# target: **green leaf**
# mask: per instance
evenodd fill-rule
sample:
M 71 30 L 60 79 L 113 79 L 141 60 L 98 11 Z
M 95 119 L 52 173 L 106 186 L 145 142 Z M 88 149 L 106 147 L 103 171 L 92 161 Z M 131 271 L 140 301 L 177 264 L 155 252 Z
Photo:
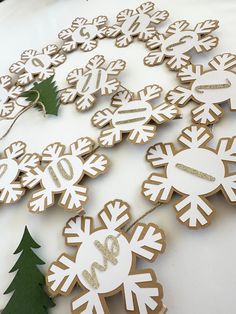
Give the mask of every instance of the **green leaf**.
M 46 113 L 46 114 L 57 115 L 58 113 L 59 106 L 60 106 L 58 94 L 58 89 L 56 84 L 54 80 L 54 76 L 52 76 L 47 79 L 39 83 L 35 82 L 33 87 L 29 90 L 22 93 L 21 96 L 26 98 L 29 101 L 33 103 L 37 100 L 37 103 L 35 104 L 38 108 L 42 110 L 42 106 L 43 106 Z

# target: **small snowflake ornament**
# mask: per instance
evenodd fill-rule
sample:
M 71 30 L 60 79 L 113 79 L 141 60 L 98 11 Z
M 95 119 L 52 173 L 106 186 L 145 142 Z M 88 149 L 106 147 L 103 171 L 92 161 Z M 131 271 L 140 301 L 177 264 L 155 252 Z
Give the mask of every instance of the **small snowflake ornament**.
M 71 28 L 63 30 L 59 33 L 58 37 L 64 41 L 62 48 L 63 51 L 68 53 L 75 50 L 79 46 L 81 50 L 86 52 L 95 49 L 97 46 L 97 42 L 96 38 L 101 38 L 105 37 L 105 33 L 107 20 L 107 16 L 99 16 L 94 18 L 90 24 L 85 18 L 76 18 L 72 23 Z
M 144 183 L 142 189 L 143 194 L 151 201 L 155 203 L 165 203 L 169 202 L 172 196 L 173 192 L 175 192 L 182 196 L 174 206 L 177 212 L 177 217 L 180 222 L 191 228 L 198 228 L 206 226 L 209 224 L 215 210 L 212 204 L 208 201 L 208 197 L 216 193 L 221 190 L 227 200 L 231 203 L 236 203 L 236 175 L 229 169 L 229 163 L 236 163 L 236 137 L 220 139 L 215 150 L 206 145 L 212 138 L 212 134 L 206 126 L 198 125 L 193 125 L 184 129 L 178 141 L 185 146 L 178 151 L 172 143 L 162 144 L 157 144 L 149 148 L 146 158 L 155 168 L 164 167 L 164 173 L 152 173 Z
M 94 94 L 99 92 L 103 95 L 109 95 L 118 90 L 120 83 L 116 78 L 112 78 L 109 76 L 118 76 L 120 72 L 124 70 L 126 64 L 125 61 L 119 59 L 111 62 L 107 67 L 102 67 L 105 62 L 104 56 L 100 55 L 97 55 L 90 60 L 84 69 L 76 69 L 69 73 L 67 77 L 68 84 L 72 87 L 67 88 L 61 95 L 61 99 L 62 103 L 72 103 L 76 98 L 76 106 L 78 111 L 85 111 L 91 108 L 94 104 L 96 99 Z
M 10 72 L 14 73 L 19 74 L 18 83 L 20 86 L 26 85 L 34 81 L 36 76 L 40 81 L 48 78 L 56 73 L 53 68 L 61 64 L 66 60 L 66 55 L 57 53 L 59 50 L 57 46 L 53 44 L 51 44 L 42 49 L 42 52 L 39 53 L 35 50 L 27 50 L 23 52 L 21 56 L 21 60 L 13 64 L 10 68 Z
M 158 254 L 163 252 L 165 245 L 163 232 L 154 224 L 137 224 L 131 235 L 124 232 L 121 228 L 128 223 L 130 219 L 129 208 L 128 204 L 120 200 L 114 200 L 107 203 L 104 208 L 98 215 L 101 222 L 101 227 L 94 229 L 93 218 L 89 217 L 76 217 L 69 220 L 64 230 L 63 234 L 68 245 L 77 247 L 77 252 L 76 256 L 70 256 L 67 254 L 62 254 L 50 267 L 46 279 L 49 290 L 52 295 L 69 295 L 74 287 L 78 284 L 83 290 L 72 302 L 72 313 L 101 314 L 110 313 L 105 298 L 118 293 L 122 291 L 124 298 L 126 311 L 139 314 L 155 313 L 159 313 L 162 307 L 162 287 L 157 283 L 155 275 L 151 269 L 137 270 L 136 265 L 136 259 L 141 258 L 151 262 L 157 259 Z
M 0 77 L 0 118 L 4 118 L 8 116 L 13 112 L 14 108 L 14 100 L 23 92 L 23 88 L 22 87 L 13 85 L 12 79 L 10 76 L 6 75 Z
M 66 153 L 66 147 L 58 142 L 48 145 L 42 153 L 42 164 L 32 169 L 22 177 L 22 184 L 30 189 L 40 183 L 41 188 L 34 192 L 28 204 L 29 210 L 33 212 L 42 212 L 48 207 L 54 205 L 54 194 L 60 194 L 59 205 L 69 210 L 81 210 L 83 205 L 87 199 L 87 188 L 79 184 L 84 175 L 94 178 L 103 173 L 108 169 L 108 160 L 106 156 L 97 154 L 92 154 L 88 156 L 93 150 L 94 142 L 89 138 L 85 137 L 79 139 L 70 145 L 70 150 Z
M 194 109 L 192 111 L 192 118 L 195 123 L 207 124 L 213 124 L 217 122 L 223 114 L 223 110 L 220 105 L 227 102 L 232 111 L 236 110 L 235 94 L 236 82 L 236 55 L 228 53 L 220 55 L 213 58 L 209 63 L 209 69 L 205 70 L 202 65 L 189 65 L 183 68 L 179 71 L 178 76 L 182 82 L 188 84 L 187 86 L 179 86 L 168 93 L 166 99 L 169 103 L 176 104 L 180 106 L 184 106 L 192 99 L 199 105 Z
M 155 136 L 156 126 L 149 123 L 152 121 L 158 124 L 160 124 L 172 119 L 177 115 L 177 107 L 175 106 L 164 103 L 152 106 L 149 101 L 160 97 L 162 89 L 159 85 L 150 85 L 141 90 L 137 93 L 137 97 L 134 97 L 133 94 L 126 90 L 118 92 L 115 96 L 114 94 L 111 105 L 116 108 L 113 112 L 108 108 L 97 112 L 92 118 L 92 124 L 100 129 L 109 124 L 109 127 L 101 131 L 98 141 L 101 146 L 110 147 L 122 140 L 122 133 L 128 133 L 128 140 L 136 144 L 143 144 L 149 141 Z
M 164 59 L 167 58 L 169 59 L 167 64 L 170 69 L 175 71 L 186 65 L 190 63 L 190 57 L 188 52 L 194 48 L 198 53 L 211 50 L 217 46 L 218 42 L 218 38 L 213 36 L 209 34 L 218 28 L 218 20 L 208 20 L 201 22 L 196 25 L 194 29 L 189 29 L 189 24 L 186 20 L 182 20 L 174 23 L 169 26 L 165 34 L 157 34 L 147 41 L 147 47 L 150 49 L 158 49 L 151 52 L 144 58 L 144 63 L 149 66 L 152 66 L 163 63 Z
M 166 20 L 169 14 L 167 11 L 160 11 L 152 12 L 154 9 L 154 3 L 150 2 L 144 3 L 135 10 L 127 9 L 120 12 L 117 16 L 117 24 L 107 28 L 106 35 L 107 37 L 116 38 L 116 47 L 126 47 L 135 39 L 133 38 L 137 36 L 140 41 L 146 41 L 155 35 L 156 31 L 155 25 L 156 25 Z
M 26 145 L 23 141 L 18 141 L 13 143 L 8 147 L 4 151 L 0 159 L 0 202 L 8 204 L 13 203 L 19 200 L 24 194 L 25 190 L 20 182 L 20 174 L 24 173 L 28 173 L 31 169 L 39 165 L 40 160 L 38 154 L 32 154 L 26 153 Z

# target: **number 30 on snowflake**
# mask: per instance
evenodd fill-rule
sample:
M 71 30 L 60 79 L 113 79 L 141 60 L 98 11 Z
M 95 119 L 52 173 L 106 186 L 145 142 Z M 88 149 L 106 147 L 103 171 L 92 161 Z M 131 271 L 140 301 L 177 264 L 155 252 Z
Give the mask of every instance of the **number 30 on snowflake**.
M 64 229 L 63 235 L 65 236 L 67 245 L 77 247 L 77 251 L 76 256 L 71 256 L 67 254 L 62 254 L 50 267 L 46 279 L 49 290 L 52 295 L 69 295 L 74 287 L 79 284 L 83 291 L 72 302 L 72 313 L 78 313 L 97 314 L 110 313 L 107 306 L 105 298 L 118 293 L 122 291 L 124 298 L 126 310 L 131 312 L 143 314 L 152 313 L 158 313 L 162 308 L 162 286 L 158 284 L 154 272 L 150 269 L 136 270 L 136 261 L 137 257 L 152 262 L 157 258 L 158 254 L 163 252 L 165 247 L 164 236 L 163 232 L 154 224 L 144 224 L 138 223 L 131 234 L 126 233 L 120 229 L 130 221 L 129 205 L 121 200 L 114 200 L 105 204 L 104 208 L 98 215 L 101 222 L 101 227 L 95 229 L 93 223 L 93 218 L 83 216 L 70 219 Z
M 231 203 L 236 203 L 236 175 L 229 168 L 229 163 L 236 163 L 236 137 L 220 139 L 216 149 L 209 148 L 207 144 L 213 137 L 210 131 L 206 126 L 193 125 L 184 129 L 178 140 L 185 147 L 177 151 L 172 143 L 161 144 L 157 144 L 149 148 L 146 158 L 155 168 L 164 167 L 164 173 L 152 173 L 144 183 L 142 189 L 143 194 L 151 201 L 155 203 L 161 202 L 166 203 L 170 200 L 174 191 L 182 196 L 174 206 L 177 212 L 177 217 L 180 222 L 191 228 L 200 228 L 208 225 L 215 211 L 213 206 L 206 198 L 221 190 L 227 200 Z
M 103 173 L 108 169 L 109 162 L 107 156 L 92 153 L 94 145 L 93 141 L 89 138 L 85 137 L 79 139 L 70 145 L 69 153 L 66 153 L 66 147 L 59 143 L 54 143 L 47 146 L 42 154 L 42 164 L 33 168 L 22 177 L 22 184 L 28 188 L 32 188 L 38 184 L 42 187 L 34 192 L 28 204 L 30 211 L 35 212 L 39 212 L 43 211 L 48 207 L 54 205 L 54 194 L 61 194 L 59 201 L 59 205 L 69 210 L 81 210 L 83 205 L 87 199 L 87 188 L 78 184 L 85 175 L 94 178 Z

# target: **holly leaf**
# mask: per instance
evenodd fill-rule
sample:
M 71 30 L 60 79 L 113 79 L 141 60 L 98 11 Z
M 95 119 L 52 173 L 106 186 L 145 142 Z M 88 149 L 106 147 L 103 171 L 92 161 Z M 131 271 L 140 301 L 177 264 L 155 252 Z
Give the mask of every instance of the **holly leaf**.
M 57 115 L 58 113 L 59 106 L 60 106 L 58 94 L 58 89 L 56 84 L 54 80 L 54 76 L 52 76 L 47 79 L 39 83 L 35 82 L 33 87 L 29 90 L 22 93 L 21 96 L 26 98 L 26 99 L 32 103 L 36 101 L 35 106 L 42 110 L 42 106 L 43 107 L 46 114 Z

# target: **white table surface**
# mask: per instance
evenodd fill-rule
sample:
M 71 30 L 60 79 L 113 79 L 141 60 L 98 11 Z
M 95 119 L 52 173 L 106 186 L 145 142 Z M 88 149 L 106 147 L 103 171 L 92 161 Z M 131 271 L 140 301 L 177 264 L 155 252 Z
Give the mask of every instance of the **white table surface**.
M 211 226 L 206 229 L 198 231 L 191 231 L 177 221 L 172 207 L 173 201 L 167 205 L 163 205 L 143 221 L 156 223 L 165 231 L 167 243 L 166 251 L 154 264 L 142 263 L 143 268 L 151 265 L 164 289 L 164 301 L 168 308 L 170 314 L 236 314 L 236 207 L 228 205 L 220 194 L 210 198 L 217 210 Z M 76 16 L 92 18 L 100 14 L 108 16 L 111 24 L 115 23 L 115 15 L 124 8 L 135 8 L 143 2 L 139 0 L 99 0 L 7 0 L 0 4 L 0 21 L 1 55 L 0 75 L 7 75 L 9 66 L 18 59 L 22 51 L 30 48 L 39 49 L 50 43 L 61 43 L 56 37 L 60 30 L 67 28 Z M 65 245 L 61 233 L 66 221 L 72 214 L 65 211 L 56 205 L 41 215 L 30 214 L 25 207 L 31 193 L 27 193 L 19 202 L 11 206 L 0 206 L 0 308 L 4 308 L 10 296 L 2 294 L 15 275 L 8 273 L 18 257 L 13 254 L 21 238 L 26 224 L 32 235 L 42 246 L 37 252 L 46 263 L 44 270 L 63 252 L 74 252 Z M 84 209 L 94 217 L 107 201 L 117 198 L 127 201 L 131 206 L 134 219 L 153 206 L 140 194 L 140 187 L 143 181 L 152 171 L 151 167 L 144 159 L 145 152 L 151 143 L 143 146 L 134 146 L 125 141 L 114 148 L 103 150 L 112 161 L 112 167 L 107 174 L 88 182 L 89 190 L 89 199 Z M 96 110 L 109 105 L 109 98 L 100 97 L 94 109 L 84 114 L 77 113 L 73 105 L 61 107 L 59 116 L 44 118 L 41 113 L 33 109 L 24 114 L 18 121 L 11 132 L 1 143 L 1 149 L 16 140 L 24 140 L 28 145 L 28 150 L 40 153 L 43 148 L 51 142 L 58 141 L 68 144 L 82 136 L 89 136 L 96 139 L 100 131 L 91 125 L 90 118 Z M 168 71 L 166 65 L 150 68 L 143 65 L 143 57 L 148 53 L 143 43 L 136 41 L 125 49 L 116 48 L 112 39 L 100 41 L 96 50 L 88 53 L 77 51 L 69 55 L 67 62 L 56 70 L 56 79 L 60 87 L 66 86 L 66 75 L 72 68 L 84 66 L 90 57 L 96 54 L 103 54 L 107 60 L 121 58 L 127 60 L 127 67 L 120 77 L 124 85 L 131 90 L 135 91 L 148 84 L 159 83 L 166 92 L 178 84 L 175 73 Z M 179 19 L 187 19 L 194 24 L 205 19 L 219 19 L 220 27 L 215 33 L 220 39 L 219 46 L 209 53 L 199 56 L 193 54 L 193 62 L 206 64 L 214 55 L 225 52 L 235 53 L 236 43 L 235 28 L 236 6 L 235 0 L 161 0 L 157 2 L 157 8 L 169 10 L 170 16 L 160 29 L 164 29 L 172 22 Z M 160 128 L 157 137 L 151 142 L 166 141 L 174 141 L 182 128 L 190 124 L 190 110 L 194 107 L 190 104 L 183 109 L 184 119 L 174 121 Z M 215 139 L 210 144 L 215 145 L 219 137 L 236 135 L 235 113 L 231 114 L 226 105 L 225 116 L 214 128 Z M 70 301 L 79 291 L 74 291 L 70 297 L 60 297 L 56 299 L 57 306 L 50 313 L 64 314 L 69 313 Z M 108 300 L 112 314 L 124 313 L 119 295 Z

